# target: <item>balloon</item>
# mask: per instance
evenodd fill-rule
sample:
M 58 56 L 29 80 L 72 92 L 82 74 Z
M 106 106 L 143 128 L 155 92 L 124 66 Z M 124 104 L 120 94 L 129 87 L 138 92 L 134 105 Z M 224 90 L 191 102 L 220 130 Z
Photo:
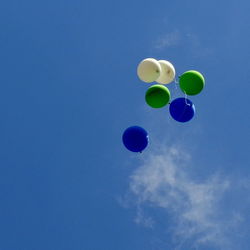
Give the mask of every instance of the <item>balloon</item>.
M 124 131 L 122 138 L 124 146 L 129 150 L 133 152 L 141 152 L 147 147 L 148 143 L 149 140 L 147 131 L 141 127 L 137 126 L 131 126 Z
M 147 90 L 147 91 L 145 95 L 145 99 L 148 105 L 154 108 L 160 108 L 164 106 L 169 103 L 171 97 L 170 92 L 167 87 L 164 86 L 159 84 L 157 84 L 152 86 Z
M 194 70 L 190 70 L 185 72 L 180 76 L 179 83 L 181 90 L 188 95 L 195 95 L 200 93 L 204 87 L 205 83 L 205 80 L 203 76 L 200 72 Z
M 155 81 L 161 84 L 167 84 L 173 81 L 175 77 L 175 69 L 173 65 L 168 61 L 164 60 L 159 60 L 158 62 L 160 63 L 161 69 L 161 73 L 159 78 Z
M 192 119 L 195 113 L 195 107 L 194 105 L 189 99 L 185 98 L 178 98 L 171 102 L 171 103 L 169 107 L 170 115 L 171 113 L 172 118 L 179 122 L 186 122 Z
M 138 76 L 140 79 L 141 80 L 148 83 L 153 82 L 160 76 L 161 71 L 161 67 L 159 62 L 155 59 L 151 58 L 147 58 L 140 62 L 140 63 L 137 68 L 137 72 Z

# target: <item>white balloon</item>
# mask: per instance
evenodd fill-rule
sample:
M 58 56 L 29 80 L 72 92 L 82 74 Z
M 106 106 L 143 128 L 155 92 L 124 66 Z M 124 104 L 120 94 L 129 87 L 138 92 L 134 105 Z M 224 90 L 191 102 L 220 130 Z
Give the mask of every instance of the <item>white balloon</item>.
M 160 77 L 161 71 L 161 66 L 159 62 L 156 59 L 152 58 L 147 58 L 140 62 L 137 68 L 137 74 L 140 79 L 141 80 L 148 83 L 154 82 L 156 79 Z
M 158 61 L 161 67 L 161 73 L 159 77 L 159 78 L 156 79 L 156 82 L 163 84 L 167 84 L 173 81 L 175 77 L 175 69 L 173 65 L 168 61 L 164 60 L 160 60 Z

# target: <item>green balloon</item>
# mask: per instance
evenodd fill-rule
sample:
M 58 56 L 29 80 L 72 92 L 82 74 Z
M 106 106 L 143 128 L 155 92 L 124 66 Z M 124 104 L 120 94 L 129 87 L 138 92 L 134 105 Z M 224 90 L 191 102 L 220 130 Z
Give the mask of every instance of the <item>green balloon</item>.
M 179 84 L 181 89 L 185 94 L 190 95 L 195 95 L 200 93 L 204 87 L 205 83 L 205 80 L 203 76 L 200 72 L 193 70 L 189 70 L 191 71 L 187 71 L 182 74 L 179 79 Z
M 158 84 L 151 86 L 147 91 L 145 97 L 147 104 L 153 108 L 160 108 L 164 106 L 169 103 L 171 97 L 170 92 L 168 88 L 162 85 Z

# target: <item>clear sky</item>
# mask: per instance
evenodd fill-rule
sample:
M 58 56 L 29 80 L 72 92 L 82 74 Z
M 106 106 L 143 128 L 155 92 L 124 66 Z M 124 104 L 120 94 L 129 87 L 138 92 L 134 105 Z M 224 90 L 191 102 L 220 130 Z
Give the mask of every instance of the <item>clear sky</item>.
M 250 250 L 250 214 L 250 172 L 249 168 L 250 124 L 249 100 L 250 86 L 250 69 L 249 56 L 250 32 L 249 1 L 217 1 L 185 0 L 133 1 L 45 0 L 41 1 L 23 0 L 9 0 L 0 2 L 0 231 L 0 250 L 189 250 L 193 249 L 208 250 Z M 196 107 L 196 115 L 190 123 L 180 124 L 171 119 L 167 108 L 156 110 L 147 106 L 143 96 L 150 85 L 140 81 L 136 74 L 136 67 L 141 60 L 148 57 L 169 60 L 174 64 L 178 76 L 187 70 L 196 69 L 205 75 L 206 87 L 202 93 L 191 98 Z M 143 154 L 133 154 L 124 148 L 121 141 L 123 130 L 132 125 L 140 125 L 149 132 L 150 144 Z M 184 95 L 171 83 L 170 88 L 173 98 Z

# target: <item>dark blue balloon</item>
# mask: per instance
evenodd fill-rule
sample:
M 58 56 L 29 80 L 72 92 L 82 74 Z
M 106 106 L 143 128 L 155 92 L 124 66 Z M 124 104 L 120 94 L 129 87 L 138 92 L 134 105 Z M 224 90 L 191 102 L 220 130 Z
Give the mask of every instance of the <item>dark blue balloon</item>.
M 173 100 L 170 105 L 169 108 L 170 113 L 173 119 L 174 119 L 179 122 L 186 122 L 192 119 L 195 113 L 195 107 L 194 105 L 189 99 L 185 98 L 178 98 L 174 100 Z
M 141 152 L 147 147 L 149 139 L 148 138 L 148 134 L 146 130 L 138 126 L 131 126 L 125 130 L 122 137 L 123 143 L 127 149 L 133 152 Z

